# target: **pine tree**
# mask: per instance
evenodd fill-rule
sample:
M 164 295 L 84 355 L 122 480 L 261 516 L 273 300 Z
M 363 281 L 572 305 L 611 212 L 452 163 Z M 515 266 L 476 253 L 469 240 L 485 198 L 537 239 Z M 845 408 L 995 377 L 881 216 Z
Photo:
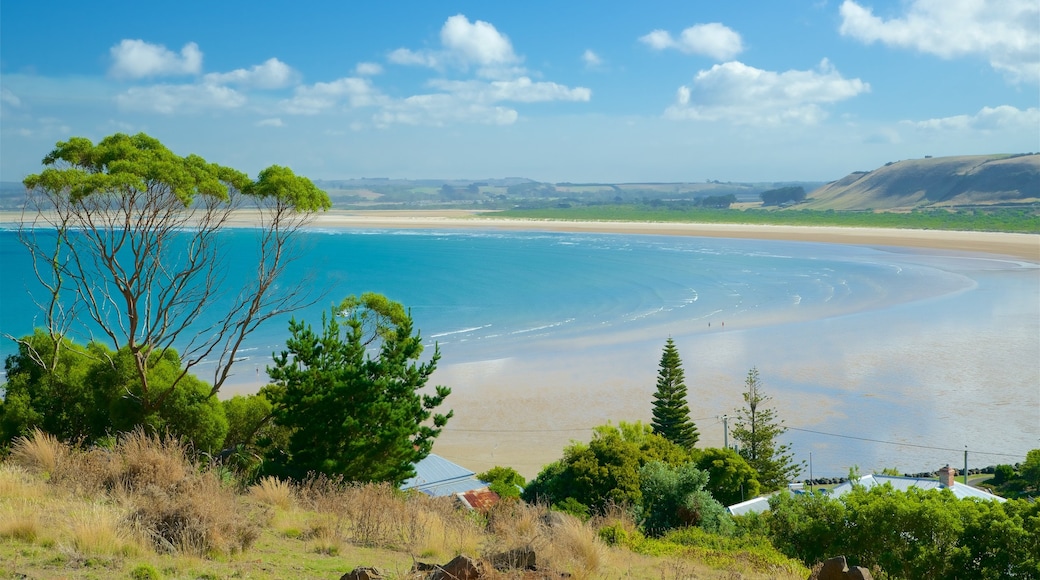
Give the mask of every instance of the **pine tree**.
M 657 390 L 654 396 L 652 428 L 654 432 L 685 448 L 692 448 L 699 439 L 698 430 L 691 419 L 687 400 L 687 388 L 684 382 L 684 373 L 678 352 L 672 339 L 668 338 L 660 361 L 657 385 Z
M 763 491 L 772 491 L 781 488 L 801 471 L 801 465 L 793 461 L 793 455 L 790 451 L 790 446 L 779 444 L 777 438 L 787 431 L 782 420 L 778 420 L 775 409 L 763 406 L 772 398 L 764 394 L 757 368 L 752 368 L 748 373 L 745 383 L 746 390 L 743 395 L 747 407 L 738 410 L 732 435 L 739 445 L 739 454 L 758 472 Z

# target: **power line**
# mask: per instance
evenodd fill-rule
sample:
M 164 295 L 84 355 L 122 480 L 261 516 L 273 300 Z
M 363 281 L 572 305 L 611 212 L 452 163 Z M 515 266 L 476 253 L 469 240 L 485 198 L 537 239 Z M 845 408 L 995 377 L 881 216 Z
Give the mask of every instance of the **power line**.
M 482 433 L 533 433 L 564 432 L 591 431 L 603 425 L 596 426 L 588 427 L 562 428 L 552 429 L 462 429 L 450 427 L 445 427 L 445 432 L 459 432 Z M 716 417 L 708 417 L 696 419 L 692 419 L 692 421 L 704 421 L 717 418 Z
M 794 427 L 786 427 L 790 430 L 848 439 L 859 440 L 868 442 L 911 447 L 934 450 L 962 452 L 965 450 L 932 446 L 874 439 L 840 434 L 829 433 L 818 431 Z M 970 453 L 977 455 L 985 455 L 1017 458 L 1021 456 L 1012 454 L 989 452 L 984 452 L 971 450 Z

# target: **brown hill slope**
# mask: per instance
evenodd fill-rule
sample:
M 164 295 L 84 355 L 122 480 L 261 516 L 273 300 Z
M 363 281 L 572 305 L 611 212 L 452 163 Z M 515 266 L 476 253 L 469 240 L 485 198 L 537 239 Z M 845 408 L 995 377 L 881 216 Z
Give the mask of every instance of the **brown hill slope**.
M 805 203 L 796 207 L 812 209 L 859 210 L 869 209 L 896 210 L 929 207 L 949 207 L 1014 203 L 1026 203 L 1040 201 L 1040 154 L 994 155 L 929 158 L 894 162 L 869 172 L 857 172 L 815 190 L 808 195 Z

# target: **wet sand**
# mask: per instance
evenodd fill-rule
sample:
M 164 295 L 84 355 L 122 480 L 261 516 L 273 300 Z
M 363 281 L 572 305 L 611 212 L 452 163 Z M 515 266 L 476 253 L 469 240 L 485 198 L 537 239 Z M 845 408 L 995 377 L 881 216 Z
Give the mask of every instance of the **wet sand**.
M 494 229 L 510 231 L 541 231 L 673 235 L 754 239 L 767 239 L 865 245 L 914 247 L 999 254 L 1040 262 L 1040 235 L 1030 234 L 875 228 L 822 227 L 765 225 L 545 220 L 496 218 L 493 213 L 462 210 L 402 211 L 352 211 L 334 210 L 317 216 L 312 227 L 329 228 L 356 228 L 393 229 L 404 228 L 427 229 Z M 248 216 L 241 216 L 238 223 L 250 223 Z

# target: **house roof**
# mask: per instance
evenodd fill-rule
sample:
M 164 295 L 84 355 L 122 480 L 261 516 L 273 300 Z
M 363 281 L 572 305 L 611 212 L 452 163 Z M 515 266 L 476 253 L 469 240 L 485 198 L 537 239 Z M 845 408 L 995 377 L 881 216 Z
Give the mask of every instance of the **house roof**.
M 402 483 L 401 490 L 415 489 L 434 497 L 450 496 L 459 493 L 487 487 L 487 483 L 476 478 L 474 472 L 432 453 L 425 458 L 415 464 L 416 475 Z
M 727 507 L 727 511 L 732 515 L 744 515 L 750 513 L 761 513 L 769 510 L 769 498 L 773 495 L 769 495 L 761 496 L 732 505 Z
M 948 488 L 935 479 L 892 476 L 870 474 L 861 477 L 854 483 L 867 488 L 887 484 L 899 491 L 906 491 L 911 488 L 924 489 L 943 489 Z M 773 494 L 765 495 L 732 505 L 727 507 L 727 511 L 732 515 L 743 515 L 749 513 L 761 513 L 769 510 L 769 498 L 777 492 Z M 967 498 L 972 498 L 1005 502 L 1006 499 L 977 488 L 955 482 L 949 488 L 955 497 L 962 499 Z M 837 497 L 852 490 L 853 482 L 846 482 L 824 492 L 833 497 Z M 793 493 L 804 493 L 800 489 L 795 488 L 788 490 Z
M 860 477 L 855 484 L 868 488 L 887 484 L 900 491 L 906 491 L 911 488 L 924 489 L 950 489 L 955 496 L 961 499 L 972 498 L 1002 502 L 1007 500 L 980 489 L 960 483 L 954 482 L 952 486 L 947 487 L 935 479 L 870 474 Z M 837 497 L 852 490 L 853 482 L 845 482 L 835 487 L 830 491 L 831 495 Z

